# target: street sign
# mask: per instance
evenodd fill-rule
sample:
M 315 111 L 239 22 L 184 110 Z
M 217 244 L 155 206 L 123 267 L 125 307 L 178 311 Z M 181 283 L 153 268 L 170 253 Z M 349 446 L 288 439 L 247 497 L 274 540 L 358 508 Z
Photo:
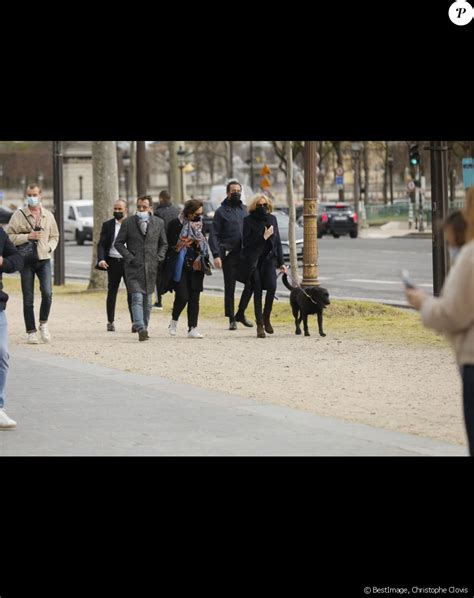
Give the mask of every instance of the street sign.
M 271 187 L 271 183 L 267 177 L 265 175 L 262 180 L 260 184 L 260 187 L 263 189 L 270 187 Z
M 416 185 L 414 181 L 409 181 L 407 184 L 407 188 L 409 191 L 413 191 L 416 187 Z
M 336 175 L 337 177 L 341 177 L 343 175 L 344 171 L 343 167 L 342 166 L 338 166 L 336 169 Z
M 344 177 L 342 176 L 336 176 L 336 185 L 341 185 L 341 187 L 344 183 Z
M 271 174 L 270 168 L 269 168 L 267 164 L 264 164 L 264 165 L 260 172 L 260 176 L 263 176 Z
M 463 170 L 463 176 L 464 188 L 466 189 L 470 187 L 474 186 L 474 158 L 463 158 L 462 162 Z

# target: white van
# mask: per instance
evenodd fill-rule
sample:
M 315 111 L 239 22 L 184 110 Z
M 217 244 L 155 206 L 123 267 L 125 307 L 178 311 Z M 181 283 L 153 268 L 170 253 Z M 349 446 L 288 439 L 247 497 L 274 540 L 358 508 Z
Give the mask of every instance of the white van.
M 220 205 L 227 195 L 226 189 L 226 185 L 214 185 L 211 189 L 209 200 L 216 210 Z M 246 205 L 251 199 L 254 194 L 251 188 L 247 185 L 243 185 L 241 198 L 242 202 Z
M 85 240 L 92 241 L 93 227 L 93 200 L 82 199 L 84 200 L 64 201 L 64 239 L 67 241 L 76 241 L 78 245 L 83 245 Z

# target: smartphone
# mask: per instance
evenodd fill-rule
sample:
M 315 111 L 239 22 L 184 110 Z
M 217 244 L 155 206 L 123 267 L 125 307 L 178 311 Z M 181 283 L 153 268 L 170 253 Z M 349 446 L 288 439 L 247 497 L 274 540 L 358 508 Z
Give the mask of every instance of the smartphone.
M 414 289 L 415 285 L 411 278 L 409 273 L 408 270 L 402 270 L 401 272 L 401 276 L 403 283 L 404 284 L 406 288 Z

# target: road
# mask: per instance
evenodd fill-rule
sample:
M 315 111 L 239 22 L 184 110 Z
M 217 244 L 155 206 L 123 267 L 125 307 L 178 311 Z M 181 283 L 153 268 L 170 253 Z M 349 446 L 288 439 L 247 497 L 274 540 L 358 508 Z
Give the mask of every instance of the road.
M 414 281 L 427 292 L 432 292 L 432 259 L 430 239 L 397 238 L 379 239 L 357 239 L 324 237 L 318 241 L 319 251 L 319 274 L 321 285 L 328 287 L 332 297 L 364 298 L 383 301 L 405 302 L 404 295 L 399 275 L 400 269 L 405 268 L 409 270 Z M 65 242 L 66 278 L 89 278 L 92 249 L 91 242 L 79 247 L 74 242 Z M 223 288 L 223 272 L 214 270 L 212 276 L 205 278 L 205 287 Z M 286 291 L 279 277 L 278 291 Z

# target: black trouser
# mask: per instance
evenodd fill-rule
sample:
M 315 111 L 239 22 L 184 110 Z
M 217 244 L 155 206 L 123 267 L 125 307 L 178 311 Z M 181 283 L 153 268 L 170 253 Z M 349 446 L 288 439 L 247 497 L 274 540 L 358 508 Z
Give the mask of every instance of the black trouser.
M 125 282 L 124 269 L 124 259 L 114 258 L 109 256 L 106 260 L 109 266 L 107 271 L 108 277 L 108 290 L 106 302 L 107 318 L 110 323 L 114 322 L 117 295 L 122 277 Z M 127 292 L 127 300 L 131 320 L 133 323 L 133 318 L 131 308 L 131 295 Z
M 263 323 L 263 316 L 269 317 L 271 313 L 276 290 L 276 276 L 274 285 L 270 286 L 266 291 L 265 307 L 262 314 L 262 292 L 263 294 L 261 275 L 258 266 L 254 271 L 251 278 L 254 296 L 254 304 L 256 323 Z
M 155 293 L 156 295 L 156 301 L 160 306 L 162 302 L 162 296 L 160 292 L 160 290 L 161 278 L 163 269 L 164 261 L 160 261 L 158 264 L 157 276 Z
M 222 266 L 224 278 L 225 304 L 225 315 L 231 319 L 233 319 L 235 315 L 234 296 L 235 292 L 237 268 L 239 261 L 239 253 L 231 252 L 222 261 Z M 252 287 L 247 283 L 244 288 L 239 302 L 238 313 L 243 316 L 252 295 Z
M 469 449 L 470 456 L 474 456 L 474 364 L 472 364 L 462 366 L 463 396 L 463 401 L 465 424 L 468 439 Z
M 183 268 L 181 279 L 179 283 L 174 282 L 175 297 L 172 312 L 172 319 L 176 322 L 187 303 L 188 329 L 189 330 L 194 327 L 197 327 L 199 311 L 200 290 L 196 290 L 192 289 L 191 279 L 193 276 L 197 276 L 192 270 L 184 266 Z

